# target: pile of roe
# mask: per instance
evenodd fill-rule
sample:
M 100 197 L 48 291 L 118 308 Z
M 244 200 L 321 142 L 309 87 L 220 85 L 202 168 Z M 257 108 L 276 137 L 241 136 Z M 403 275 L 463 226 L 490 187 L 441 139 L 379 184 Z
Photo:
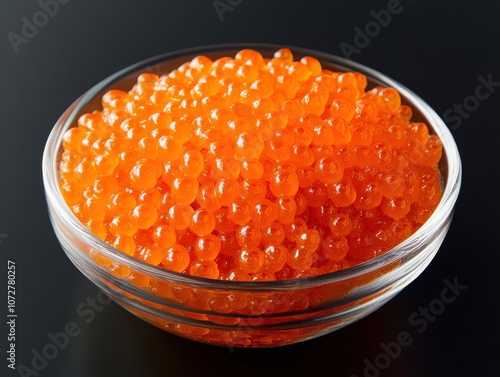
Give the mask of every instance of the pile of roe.
M 98 237 L 125 253 L 147 263 L 173 271 L 206 278 L 236 281 L 268 281 L 310 277 L 343 269 L 383 254 L 413 234 L 431 215 L 441 198 L 440 172 L 437 165 L 442 155 L 442 144 L 424 123 L 411 121 L 412 109 L 402 104 L 399 94 L 394 88 L 375 87 L 367 90 L 367 78 L 358 72 L 334 72 L 324 69 L 317 59 L 307 56 L 295 61 L 291 51 L 284 47 L 267 60 L 256 50 L 242 50 L 233 57 L 223 57 L 214 61 L 202 55 L 161 76 L 151 73 L 141 73 L 131 91 L 110 90 L 102 98 L 102 110 L 82 115 L 76 126 L 65 132 L 60 166 L 60 188 L 65 201 L 79 220 Z M 127 277 L 131 270 L 110 265 L 115 276 Z M 106 266 L 105 257 L 98 260 Z

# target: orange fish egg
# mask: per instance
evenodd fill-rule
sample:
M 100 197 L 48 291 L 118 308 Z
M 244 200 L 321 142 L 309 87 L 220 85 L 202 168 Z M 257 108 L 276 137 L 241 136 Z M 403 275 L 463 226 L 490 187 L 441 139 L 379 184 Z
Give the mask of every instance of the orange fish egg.
M 412 112 L 395 89 L 373 86 L 360 72 L 333 72 L 325 69 L 317 59 L 307 56 L 296 59 L 290 49 L 284 47 L 266 59 L 258 51 L 247 49 L 215 61 L 200 56 L 163 75 L 141 74 L 130 91 L 112 89 L 102 96 L 102 110 L 82 115 L 75 126 L 67 131 L 62 140 L 63 151 L 59 166 L 61 195 L 77 217 L 97 236 L 129 256 L 164 269 L 204 278 L 256 282 L 311 277 L 355 265 L 387 251 L 410 236 L 429 218 L 441 199 L 441 176 L 438 164 L 442 155 L 442 143 L 426 124 L 412 119 Z M 242 309 L 247 302 L 220 296 L 198 302 L 225 312 Z M 148 277 L 129 276 L 124 269 L 112 272 L 127 278 L 134 284 L 146 287 L 150 282 Z

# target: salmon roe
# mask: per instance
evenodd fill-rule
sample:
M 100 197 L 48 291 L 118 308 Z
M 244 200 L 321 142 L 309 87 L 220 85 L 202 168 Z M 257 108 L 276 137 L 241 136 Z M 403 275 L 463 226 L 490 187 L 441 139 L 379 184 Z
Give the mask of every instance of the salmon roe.
M 59 165 L 61 194 L 76 217 L 99 237 L 119 250 L 142 261 L 168 270 L 211 279 L 246 281 L 267 281 L 314 276 L 347 268 L 385 253 L 415 232 L 434 211 L 442 196 L 441 178 L 438 166 L 442 153 L 442 144 L 423 122 L 411 121 L 412 109 L 403 104 L 398 92 L 393 88 L 367 87 L 367 79 L 362 73 L 325 71 L 317 59 L 308 56 L 295 61 L 291 50 L 285 48 L 276 52 L 273 58 L 264 58 L 258 51 L 242 50 L 234 57 L 225 57 L 215 61 L 201 55 L 163 76 L 142 72 L 131 91 L 110 90 L 102 98 L 102 110 L 82 115 L 75 126 L 63 136 L 63 151 Z M 111 266 L 113 274 L 128 275 Z

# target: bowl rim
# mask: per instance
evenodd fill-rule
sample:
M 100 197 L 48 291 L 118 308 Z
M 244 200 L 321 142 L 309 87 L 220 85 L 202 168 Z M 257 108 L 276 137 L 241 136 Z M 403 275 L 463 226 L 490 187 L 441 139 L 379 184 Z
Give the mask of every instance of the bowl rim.
M 72 103 L 60 117 L 52 128 L 43 151 L 42 164 L 42 178 L 49 211 L 53 210 L 67 226 L 71 228 L 72 232 L 89 246 L 115 261 L 135 270 L 166 282 L 216 289 L 270 290 L 299 285 L 303 288 L 348 280 L 368 273 L 383 267 L 410 254 L 424 240 L 435 232 L 452 214 L 460 191 L 462 175 L 462 165 L 457 145 L 450 131 L 442 119 L 423 99 L 403 85 L 379 71 L 345 58 L 333 54 L 302 47 L 262 43 L 227 43 L 193 47 L 174 51 L 158 55 L 138 62 L 120 70 L 97 83 Z M 442 198 L 433 213 L 419 229 L 407 239 L 382 255 L 348 268 L 314 277 L 267 282 L 236 282 L 203 278 L 170 271 L 138 260 L 118 250 L 96 236 L 77 219 L 65 202 L 57 184 L 58 179 L 57 158 L 64 132 L 72 125 L 84 106 L 100 92 L 114 83 L 130 75 L 150 71 L 154 65 L 193 54 L 200 55 L 242 50 L 247 48 L 270 53 L 282 48 L 289 48 L 295 56 L 312 56 L 319 60 L 322 64 L 326 62 L 343 68 L 348 71 L 358 71 L 375 80 L 394 88 L 411 103 L 412 110 L 417 108 L 428 121 L 427 124 L 440 139 L 443 145 L 443 157 L 440 164 L 445 164 L 447 171 Z

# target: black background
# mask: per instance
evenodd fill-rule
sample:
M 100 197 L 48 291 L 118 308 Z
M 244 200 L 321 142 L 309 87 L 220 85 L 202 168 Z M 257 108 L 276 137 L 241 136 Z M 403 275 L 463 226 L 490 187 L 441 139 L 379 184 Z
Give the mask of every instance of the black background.
M 499 91 L 497 87 L 466 119 L 449 123 L 461 154 L 463 165 L 463 184 L 451 229 L 434 261 L 411 285 L 374 314 L 337 332 L 303 343 L 274 349 L 232 350 L 200 344 L 165 333 L 139 320 L 111 302 L 87 324 L 75 311 L 89 297 L 96 297 L 98 290 L 70 263 L 57 242 L 48 219 L 41 177 L 41 157 L 46 138 L 59 116 L 82 93 L 112 73 L 151 56 L 188 47 L 231 42 L 261 42 L 303 47 L 341 55 L 340 43 L 354 44 L 355 27 L 363 28 L 374 16 L 369 12 L 387 9 L 387 1 L 348 1 L 232 0 L 234 10 L 225 12 L 221 21 L 211 0 L 143 1 L 113 0 L 71 0 L 16 52 L 8 39 L 9 31 L 20 35 L 24 17 L 31 19 L 40 8 L 36 1 L 2 0 L 0 7 L 0 238 L 0 303 L 0 323 L 4 323 L 7 307 L 7 260 L 15 260 L 17 297 L 16 362 L 30 367 L 34 350 L 40 351 L 50 340 L 47 334 L 61 332 L 69 321 L 75 321 L 82 330 L 38 375 L 50 377 L 153 376 L 300 376 L 304 375 L 363 376 L 366 362 L 375 360 L 383 351 L 380 344 L 394 342 L 401 331 L 409 332 L 413 340 L 388 367 L 380 372 L 380 376 L 497 376 L 500 328 L 497 309 L 500 250 L 496 241 L 499 209 L 498 189 Z M 416 92 L 441 115 L 476 92 L 480 76 L 500 82 L 500 9 L 498 1 L 445 1 L 401 0 L 402 10 L 351 59 L 381 71 Z M 409 321 L 410 315 L 439 298 L 446 279 L 468 286 L 421 334 Z M 18 376 L 17 372 L 7 368 L 7 324 L 0 325 L 0 376 Z

